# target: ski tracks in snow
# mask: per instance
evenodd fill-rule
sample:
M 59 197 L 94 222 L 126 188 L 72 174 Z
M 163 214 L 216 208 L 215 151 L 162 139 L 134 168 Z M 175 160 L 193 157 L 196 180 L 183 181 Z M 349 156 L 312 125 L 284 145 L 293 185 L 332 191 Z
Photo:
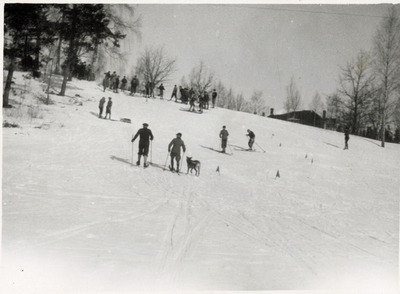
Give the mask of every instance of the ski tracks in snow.
M 166 231 L 159 259 L 159 274 L 156 282 L 161 282 L 161 284 L 166 277 L 171 284 L 173 285 L 178 282 L 177 279 L 183 270 L 185 260 L 190 254 L 192 248 L 200 238 L 206 229 L 208 224 L 212 221 L 213 213 L 209 208 L 204 206 L 199 200 L 201 196 L 196 193 L 190 186 L 183 189 L 180 201 L 171 219 Z M 196 209 L 197 209 L 202 210 L 198 214 Z M 203 211 L 204 207 L 207 211 Z

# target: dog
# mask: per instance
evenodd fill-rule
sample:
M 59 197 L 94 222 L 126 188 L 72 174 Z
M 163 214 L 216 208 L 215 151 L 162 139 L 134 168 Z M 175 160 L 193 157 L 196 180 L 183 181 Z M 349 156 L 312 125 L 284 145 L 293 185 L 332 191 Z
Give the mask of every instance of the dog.
M 192 173 L 194 169 L 196 173 L 195 175 L 198 176 L 200 175 L 200 169 L 201 165 L 200 161 L 196 160 L 192 160 L 192 157 L 186 157 L 187 165 L 188 169 L 187 172 L 188 175 L 189 171 Z

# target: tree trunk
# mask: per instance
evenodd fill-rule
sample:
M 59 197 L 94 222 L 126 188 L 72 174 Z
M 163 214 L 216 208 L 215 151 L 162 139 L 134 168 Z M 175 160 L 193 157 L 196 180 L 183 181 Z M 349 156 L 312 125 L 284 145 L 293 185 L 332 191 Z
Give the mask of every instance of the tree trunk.
M 384 110 L 382 114 L 381 129 L 381 147 L 385 147 L 385 117 Z
M 8 68 L 8 73 L 5 85 L 5 87 L 3 95 L 3 108 L 7 108 L 11 107 L 9 104 L 9 95 L 11 88 L 12 79 L 15 66 L 15 57 L 14 54 L 11 58 L 9 67 Z
M 75 19 L 72 20 L 71 29 L 71 34 L 69 40 L 68 55 L 64 64 L 64 67 L 62 71 L 63 76 L 63 80 L 60 93 L 57 95 L 61 96 L 65 96 L 67 81 L 69 80 L 71 72 L 71 65 L 74 59 L 75 55 L 75 28 L 76 24 Z
M 69 69 L 69 64 L 66 64 L 62 71 L 63 76 L 63 80 L 60 92 L 58 95 L 61 96 L 65 96 L 66 88 L 68 80 L 70 70 Z
M 62 40 L 62 36 L 60 31 L 59 35 L 59 39 L 56 54 L 56 66 L 54 72 L 57 74 L 59 74 L 61 69 L 61 54 Z M 64 22 L 64 14 L 63 12 L 62 17 L 61 24 L 65 23 Z

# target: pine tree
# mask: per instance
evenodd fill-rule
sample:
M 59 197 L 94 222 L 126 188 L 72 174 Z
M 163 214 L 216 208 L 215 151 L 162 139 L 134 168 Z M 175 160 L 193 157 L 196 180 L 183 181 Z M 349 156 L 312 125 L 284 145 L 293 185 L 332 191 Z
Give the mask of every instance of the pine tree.
M 73 69 L 73 65 L 78 63 L 80 55 L 85 53 L 94 49 L 97 42 L 107 39 L 112 41 L 113 46 L 119 46 L 119 40 L 124 38 L 126 36 L 117 31 L 113 33 L 108 26 L 110 21 L 105 12 L 104 4 L 69 4 L 63 7 L 64 18 L 64 22 L 61 29 L 61 33 L 68 45 L 64 49 L 64 53 L 66 57 L 62 66 L 63 80 L 59 96 L 65 96 L 67 82 Z

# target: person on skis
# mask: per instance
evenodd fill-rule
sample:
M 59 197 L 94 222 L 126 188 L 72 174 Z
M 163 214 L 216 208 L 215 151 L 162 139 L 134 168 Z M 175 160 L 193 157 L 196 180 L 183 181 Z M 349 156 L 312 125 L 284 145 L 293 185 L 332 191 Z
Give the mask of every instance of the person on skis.
M 254 132 L 253 132 L 249 129 L 247 130 L 248 134 L 245 135 L 249 137 L 248 145 L 249 147 L 249 150 L 252 150 L 252 147 L 255 141 L 255 136 Z
M 224 125 L 222 130 L 220 132 L 219 136 L 221 139 L 221 143 L 222 153 L 223 153 L 227 152 L 225 150 L 227 146 L 227 142 L 229 134 L 230 133 L 226 130 L 226 126 Z
M 149 150 L 150 140 L 153 141 L 154 137 L 151 130 L 147 127 L 150 126 L 146 123 L 143 123 L 143 128 L 139 129 L 131 141 L 133 143 L 138 136 L 140 136 L 139 145 L 138 158 L 138 162 L 137 160 L 136 165 L 140 165 L 141 157 L 143 154 L 144 160 L 144 168 L 148 167 L 147 159 Z
M 105 96 L 104 98 L 103 96 L 99 102 L 99 118 L 102 118 L 102 112 L 103 114 L 104 105 L 106 100 Z
M 174 171 L 174 158 L 176 161 L 176 172 L 179 172 L 179 165 L 181 157 L 180 153 L 181 147 L 183 151 L 185 154 L 186 148 L 183 140 L 181 139 L 182 135 L 181 133 L 177 133 L 175 138 L 172 140 L 168 146 L 168 151 L 170 154 L 171 159 L 171 163 L 169 167 L 171 171 Z

